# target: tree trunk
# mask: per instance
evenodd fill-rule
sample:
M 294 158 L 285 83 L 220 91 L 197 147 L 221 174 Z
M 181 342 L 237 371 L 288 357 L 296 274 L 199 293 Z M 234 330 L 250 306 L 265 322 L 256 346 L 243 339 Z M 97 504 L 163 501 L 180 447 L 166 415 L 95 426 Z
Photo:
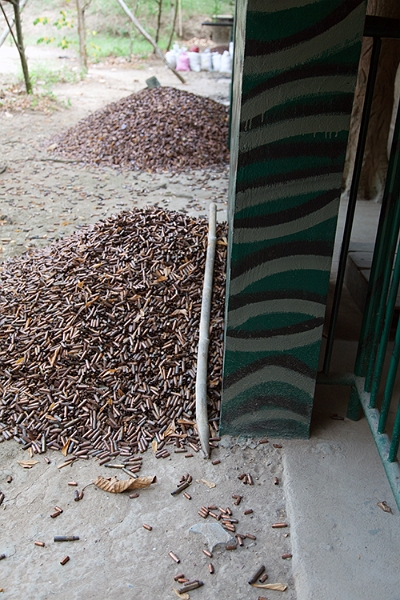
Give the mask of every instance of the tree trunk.
M 383 39 L 382 45 L 367 137 L 358 195 L 360 199 L 381 201 L 385 184 L 388 161 L 387 146 L 394 101 L 394 87 L 396 72 L 400 62 L 400 40 Z M 362 46 L 356 89 L 350 126 L 349 139 L 344 175 L 344 180 L 348 190 L 350 186 L 359 129 L 372 49 L 372 38 L 364 38 Z M 377 16 L 400 19 L 400 2 L 396 0 L 368 0 L 367 14 Z
M 78 20 L 78 26 L 79 48 L 79 55 L 80 67 L 86 71 L 88 70 L 88 65 L 86 43 L 85 12 L 86 6 L 84 3 L 84 0 L 76 0 L 76 5 Z
M 0 36 L 0 48 L 2 45 L 5 41 L 10 33 L 10 29 L 7 25 L 6 28 L 5 28 Z M 22 13 L 22 11 L 26 4 L 28 0 L 22 0 L 20 6 L 20 13 Z M 10 20 L 10 27 L 12 28 L 15 22 L 14 18 Z
M 164 0 L 157 0 L 158 10 L 157 22 L 157 26 L 155 38 L 155 42 L 158 43 L 159 39 L 161 26 L 162 8 L 162 1 Z
M 167 47 L 167 51 L 169 51 L 171 47 L 172 42 L 174 33 L 175 31 L 176 23 L 178 11 L 178 0 L 175 0 L 174 14 L 173 19 L 172 27 L 171 31 L 170 36 Z
M 133 14 L 123 0 L 117 0 L 117 1 L 131 20 L 135 26 L 147 41 L 152 45 L 156 52 L 159 57 L 164 63 L 176 76 L 182 83 L 185 83 L 185 79 L 174 69 L 172 68 L 166 60 L 161 50 L 158 46 L 153 39 L 141 25 L 137 18 Z
M 178 4 L 178 33 L 180 38 L 184 37 L 183 36 L 182 17 L 182 11 L 181 0 L 176 0 Z
M 21 20 L 20 9 L 20 4 L 19 0 L 14 0 L 13 4 L 15 25 L 17 37 L 17 46 L 20 56 L 21 63 L 24 79 L 27 94 L 32 94 L 32 87 L 30 79 L 27 61 L 25 53 L 24 45 L 23 40 Z

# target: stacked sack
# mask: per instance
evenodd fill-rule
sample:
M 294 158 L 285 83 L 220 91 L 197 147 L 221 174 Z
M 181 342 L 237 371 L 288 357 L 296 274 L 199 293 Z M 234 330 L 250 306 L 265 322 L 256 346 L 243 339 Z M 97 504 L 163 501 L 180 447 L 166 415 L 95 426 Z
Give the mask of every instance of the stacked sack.
M 228 51 L 224 51 L 222 55 L 217 52 L 213 52 L 207 49 L 203 52 L 199 52 L 199 48 L 193 45 L 189 51 L 184 47 L 180 48 L 178 44 L 174 44 L 173 49 L 167 52 L 165 56 L 166 60 L 170 66 L 178 71 L 192 71 L 196 72 L 205 71 L 225 73 L 232 74 L 232 64 L 233 44 L 231 43 Z

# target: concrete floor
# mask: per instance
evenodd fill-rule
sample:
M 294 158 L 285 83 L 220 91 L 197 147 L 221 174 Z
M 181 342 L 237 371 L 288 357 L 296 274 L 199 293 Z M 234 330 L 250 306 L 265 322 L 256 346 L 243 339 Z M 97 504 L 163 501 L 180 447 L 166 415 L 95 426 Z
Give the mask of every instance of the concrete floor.
M 399 556 L 400 546 L 400 516 L 366 420 L 362 418 L 359 422 L 332 419 L 331 414 L 346 415 L 349 387 L 317 385 L 310 441 L 286 441 L 283 460 L 293 548 L 293 569 L 298 600 L 400 600 Z M 361 314 L 345 288 L 343 295 L 343 305 L 337 331 L 338 336 L 333 353 L 332 371 L 347 372 L 352 370 L 356 353 Z M 352 239 L 357 242 L 374 239 L 380 206 L 369 202 L 359 202 Z M 333 273 L 337 268 L 340 235 L 343 227 L 346 203 L 342 201 L 333 267 Z M 392 508 L 393 514 L 383 512 L 376 504 L 384 500 Z
M 100 466 L 95 460 L 80 461 L 61 469 L 57 468 L 66 460 L 59 452 L 46 452 L 51 464 L 46 464 L 43 455 L 35 456 L 38 462 L 30 469 L 25 469 L 16 462 L 29 457 L 14 441 L 0 443 L 0 488 L 6 496 L 0 510 L 0 554 L 6 554 L 0 562 L 0 590 L 4 599 L 47 600 L 53 598 L 60 600 L 166 600 L 177 597 L 173 590 L 182 587 L 173 577 L 183 573 L 189 580 L 200 579 L 205 585 L 189 594 L 192 600 L 230 599 L 256 600 L 263 591 L 251 587 L 248 581 L 261 565 L 265 565 L 269 576 L 267 583 L 283 583 L 288 585 L 284 600 L 296 600 L 291 560 L 281 557 L 291 552 L 290 523 L 287 516 L 282 464 L 282 450 L 270 444 L 257 444 L 249 440 L 234 440 L 224 438 L 219 449 L 214 450 L 212 459 L 221 461 L 215 465 L 196 454 L 190 458 L 171 452 L 170 458 L 157 460 L 150 450 L 144 454 L 141 475 L 157 475 L 157 481 L 149 488 L 140 490 L 137 498 L 130 498 L 131 492 L 116 494 L 103 491 L 91 484 L 97 476 L 127 478 L 121 471 Z M 202 519 L 197 513 L 202 505 L 231 508 L 238 532 L 252 535 L 234 550 L 227 549 L 225 537 L 215 549 L 207 536 L 189 531 L 195 525 L 220 527 L 214 518 Z M 192 499 L 170 495 L 186 472 L 192 474 L 193 482 L 187 489 Z M 242 472 L 251 473 L 255 485 L 244 485 L 238 477 Z M 77 535 L 80 540 L 63 543 L 54 542 L 53 537 Z M 84 499 L 74 502 L 74 491 L 84 489 Z M 239 506 L 235 506 L 232 494 L 244 496 Z M 271 528 L 276 522 L 286 522 L 288 527 L 279 529 Z M 56 506 L 62 507 L 63 513 L 51 519 Z M 176 564 L 169 555 L 170 550 L 178 556 L 180 563 Z M 208 563 L 214 564 L 215 574 L 209 574 Z M 66 555 L 71 559 L 63 566 L 59 563 Z M 272 592 L 271 598 L 283 596 L 281 592 Z M 78 483 L 77 489 L 67 484 L 72 480 Z M 36 546 L 34 541 L 45 542 L 45 547 Z M 151 531 L 144 529 L 143 524 L 153 527 Z M 210 559 L 203 550 L 212 551 Z

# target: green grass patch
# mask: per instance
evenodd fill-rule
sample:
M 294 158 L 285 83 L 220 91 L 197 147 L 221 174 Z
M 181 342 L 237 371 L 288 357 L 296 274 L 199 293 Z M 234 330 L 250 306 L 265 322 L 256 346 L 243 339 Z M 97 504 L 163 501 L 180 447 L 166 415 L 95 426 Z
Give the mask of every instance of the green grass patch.
M 44 63 L 36 63 L 35 66 L 30 68 L 30 76 L 33 87 L 41 86 L 45 88 L 49 88 L 54 85 L 60 83 L 76 83 L 80 78 L 80 74 L 78 71 L 74 71 L 66 66 L 64 66 L 60 69 L 51 69 Z M 22 71 L 20 74 L 20 78 L 22 78 Z
M 118 3 L 110 0 L 92 0 L 86 11 L 87 43 L 87 51 L 91 60 L 99 60 L 111 56 L 127 56 L 134 55 L 144 57 L 153 52 L 152 47 L 140 34 Z M 30 17 L 32 25 L 26 37 L 26 42 L 35 44 L 57 46 L 61 48 L 73 48 L 77 53 L 78 45 L 75 2 L 71 0 L 36 0 L 34 18 Z M 210 20 L 213 14 L 234 14 L 234 0 L 182 0 L 182 18 L 185 36 L 190 38 L 194 35 L 199 35 L 201 21 L 205 18 Z M 127 0 L 127 4 L 150 35 L 154 37 L 157 25 L 157 4 L 155 0 Z M 159 46 L 165 51 L 170 35 L 174 11 L 175 0 L 163 0 L 162 25 L 160 32 Z M 24 13 L 25 20 L 28 13 Z M 175 40 L 179 39 L 175 33 Z

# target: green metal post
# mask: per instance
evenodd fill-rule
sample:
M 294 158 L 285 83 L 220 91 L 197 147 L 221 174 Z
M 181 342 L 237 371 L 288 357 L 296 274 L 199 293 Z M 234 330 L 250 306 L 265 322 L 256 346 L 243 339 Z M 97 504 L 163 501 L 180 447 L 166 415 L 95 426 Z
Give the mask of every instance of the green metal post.
M 388 304 L 386 310 L 385 322 L 377 356 L 376 364 L 372 381 L 371 395 L 370 400 L 370 407 L 373 408 L 376 406 L 376 401 L 381 379 L 391 327 L 397 296 L 400 279 L 400 247 L 398 246 L 392 282 L 388 300 Z M 394 385 L 398 361 L 398 359 L 392 378 L 390 367 L 386 386 L 387 389 L 389 380 L 391 377 Z M 399 333 L 399 327 L 396 334 L 396 340 Z M 391 399 L 392 390 L 390 391 L 390 397 Z
M 398 201 L 400 189 L 400 180 L 398 176 L 400 165 L 400 151 L 399 147 L 400 133 L 400 111 L 398 111 L 386 184 L 376 240 L 366 303 L 360 336 L 358 350 L 354 372 L 356 376 L 365 376 L 368 372 L 370 376 L 366 390 L 370 389 L 372 374 L 371 364 L 375 364 L 376 354 L 379 338 L 377 337 L 382 328 L 383 308 L 386 302 L 397 237 L 400 224 L 400 205 Z M 351 392 L 347 415 L 351 420 L 359 420 L 361 408 L 358 395 L 353 387 Z
M 399 402 L 397 410 L 395 422 L 392 435 L 392 439 L 389 452 L 388 461 L 392 463 L 397 460 L 397 455 L 399 446 L 400 438 L 400 402 Z
M 387 239 L 383 239 L 383 252 L 381 256 L 381 264 L 382 268 L 379 272 L 378 276 L 382 283 L 380 290 L 380 295 L 377 294 L 377 316 L 373 330 L 373 334 L 371 342 L 365 386 L 366 391 L 370 391 L 379 341 L 382 332 L 383 318 L 390 282 L 392 275 L 393 263 L 400 226 L 400 180 L 399 176 L 400 170 L 400 107 L 397 114 L 395 127 L 385 189 L 385 194 L 388 198 L 389 213 L 387 233 Z
M 385 429 L 387 419 L 390 407 L 396 375 L 400 357 L 400 321 L 397 328 L 394 347 L 391 358 L 384 394 L 384 396 L 380 413 L 378 428 L 378 433 L 383 433 Z

